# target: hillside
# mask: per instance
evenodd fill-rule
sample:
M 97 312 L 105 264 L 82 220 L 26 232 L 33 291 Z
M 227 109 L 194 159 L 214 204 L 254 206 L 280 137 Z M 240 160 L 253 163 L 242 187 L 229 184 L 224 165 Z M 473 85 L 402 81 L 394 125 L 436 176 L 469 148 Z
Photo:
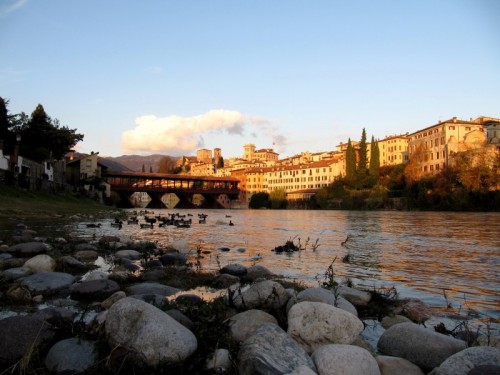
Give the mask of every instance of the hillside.
M 144 164 L 145 171 L 149 172 L 151 167 L 154 173 L 158 171 L 158 166 L 159 160 L 168 155 L 154 154 L 152 155 L 143 156 L 137 155 L 124 155 L 117 157 L 107 157 L 104 159 L 114 162 L 118 163 L 130 169 L 130 170 L 140 172 Z

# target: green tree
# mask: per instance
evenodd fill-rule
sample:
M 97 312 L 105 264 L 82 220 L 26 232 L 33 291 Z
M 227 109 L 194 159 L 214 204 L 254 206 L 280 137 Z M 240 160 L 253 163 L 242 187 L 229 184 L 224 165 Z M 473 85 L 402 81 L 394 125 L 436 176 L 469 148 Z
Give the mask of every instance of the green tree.
M 254 193 L 251 197 L 249 203 L 249 208 L 256 209 L 262 208 L 266 208 L 270 207 L 270 203 L 269 199 L 270 197 L 268 193 L 266 192 L 257 192 L 259 193 Z
M 8 107 L 9 101 L 4 99 L 0 96 L 0 139 L 3 140 L 3 153 L 6 155 L 12 153 L 13 147 L 15 140 L 15 134 L 11 129 L 14 124 L 14 116 L 10 115 L 8 111 Z
M 275 209 L 279 209 L 286 208 L 287 204 L 286 190 L 282 188 L 281 189 L 273 190 L 270 194 L 270 196 L 271 208 Z
M 20 154 L 30 159 L 37 161 L 44 161 L 50 158 L 58 160 L 63 158 L 79 141 L 83 140 L 83 134 L 76 133 L 76 129 L 70 129 L 65 126 L 60 126 L 58 119 L 52 120 L 46 113 L 42 105 L 39 104 L 28 119 L 24 114 L 18 115 L 18 120 L 16 126 L 17 130 L 21 136 Z
M 367 150 L 366 133 L 365 128 L 363 128 L 362 133 L 362 134 L 359 146 L 359 160 L 358 162 L 356 171 L 358 176 L 362 181 L 367 174 L 368 176 L 368 170 L 367 165 L 368 167 L 367 154 Z
M 379 172 L 380 164 L 380 153 L 378 145 L 378 141 L 377 143 L 372 135 L 372 137 L 370 145 L 370 153 L 369 172 L 370 176 L 375 177 L 377 177 Z
M 143 164 L 142 166 L 142 170 L 140 171 L 145 172 L 145 165 Z
M 149 172 L 152 173 L 153 173 L 153 169 L 151 165 L 150 166 Z
M 353 146 L 352 145 L 350 138 L 349 138 L 347 147 L 346 152 L 346 179 L 351 181 L 355 179 L 356 173 L 356 154 Z

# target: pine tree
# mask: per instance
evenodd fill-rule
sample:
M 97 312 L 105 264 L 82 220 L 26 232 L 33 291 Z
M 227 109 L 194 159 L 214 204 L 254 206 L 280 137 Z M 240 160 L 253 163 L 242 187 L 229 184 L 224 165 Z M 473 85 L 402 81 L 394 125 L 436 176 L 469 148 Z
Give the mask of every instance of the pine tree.
M 145 166 L 143 163 L 142 168 L 142 172 L 145 172 Z
M 224 160 L 222 156 L 220 156 L 216 166 L 218 169 L 221 168 L 225 167 L 224 166 Z
M 378 145 L 378 141 L 377 143 L 372 135 L 370 150 L 370 154 L 369 171 L 370 176 L 377 177 L 379 172 L 380 164 L 380 153 Z
M 350 180 L 354 179 L 356 175 L 356 156 L 354 148 L 352 145 L 350 138 L 349 138 L 347 147 L 346 152 L 346 178 Z

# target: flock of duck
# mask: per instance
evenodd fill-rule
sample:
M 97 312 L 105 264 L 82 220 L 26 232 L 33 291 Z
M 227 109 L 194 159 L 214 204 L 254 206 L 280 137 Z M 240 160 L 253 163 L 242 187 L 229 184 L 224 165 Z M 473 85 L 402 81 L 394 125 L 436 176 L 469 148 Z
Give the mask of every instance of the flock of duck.
M 180 228 L 190 228 L 193 223 L 193 214 L 189 213 L 188 214 L 170 213 L 165 216 L 159 215 L 154 216 L 154 211 L 144 210 L 146 211 L 134 211 L 131 216 L 128 217 L 126 221 L 127 225 L 139 225 L 141 229 L 153 228 L 157 222 L 159 227 L 172 226 Z M 115 217 L 115 221 L 110 224 L 113 227 L 121 229 L 124 224 L 124 221 Z M 198 224 L 205 224 L 208 215 L 203 213 L 198 213 Z M 85 225 L 88 228 L 100 228 L 102 224 L 100 223 L 89 223 Z M 139 222 L 139 217 L 144 217 L 144 222 Z M 235 224 L 230 220 L 228 225 L 232 226 Z M 226 218 L 230 218 L 230 215 L 226 215 Z

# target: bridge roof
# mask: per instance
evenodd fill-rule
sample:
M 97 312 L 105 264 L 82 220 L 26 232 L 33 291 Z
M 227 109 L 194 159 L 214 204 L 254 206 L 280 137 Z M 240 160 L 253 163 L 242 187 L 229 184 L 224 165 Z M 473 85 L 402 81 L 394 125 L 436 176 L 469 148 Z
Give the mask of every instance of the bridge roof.
M 104 176 L 113 177 L 126 177 L 135 178 L 158 179 L 181 180 L 211 181 L 218 181 L 239 182 L 239 179 L 234 177 L 228 176 L 224 177 L 206 176 L 198 176 L 179 174 L 170 174 L 158 173 L 140 172 L 118 171 L 109 170 L 105 172 Z

